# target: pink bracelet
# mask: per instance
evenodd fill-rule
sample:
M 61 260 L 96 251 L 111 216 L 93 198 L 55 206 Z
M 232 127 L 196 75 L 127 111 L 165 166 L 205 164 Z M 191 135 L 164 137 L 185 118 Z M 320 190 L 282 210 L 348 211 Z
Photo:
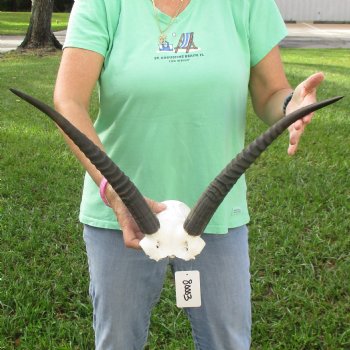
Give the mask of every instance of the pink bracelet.
M 102 199 L 106 206 L 110 207 L 110 205 L 106 197 L 106 194 L 105 194 L 108 183 L 107 179 L 103 177 L 103 178 L 100 184 L 99 189 L 101 199 Z

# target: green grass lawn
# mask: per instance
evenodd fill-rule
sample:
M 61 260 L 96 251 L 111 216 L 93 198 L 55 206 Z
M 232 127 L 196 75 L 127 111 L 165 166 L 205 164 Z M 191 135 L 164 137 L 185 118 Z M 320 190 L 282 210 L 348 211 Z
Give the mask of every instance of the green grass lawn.
M 317 113 L 302 140 L 298 154 L 291 158 L 286 155 L 288 138 L 286 134 L 267 151 L 247 173 L 249 202 L 251 214 L 250 235 L 253 317 L 252 350 L 284 349 L 350 350 L 350 175 L 350 69 L 349 50 L 304 50 L 284 49 L 282 53 L 286 70 L 293 86 L 318 69 L 325 73 L 326 79 L 319 91 L 319 99 L 340 95 L 347 95 L 342 101 Z M 88 271 L 82 236 L 82 228 L 77 219 L 83 175 L 83 171 L 71 154 L 51 121 L 8 91 L 10 87 L 18 88 L 50 103 L 60 55 L 44 56 L 8 54 L 0 56 L 0 233 L 0 349 L 46 350 L 51 349 L 93 349 L 92 312 L 88 296 Z M 176 308 L 172 278 L 169 274 L 160 302 L 153 311 L 148 350 L 182 350 L 193 349 L 189 324 L 183 312 Z M 249 107 L 247 141 L 251 140 L 267 128 L 253 114 Z M 97 99 L 95 95 L 91 108 L 92 114 L 96 113 Z
M 28 27 L 31 14 L 30 12 L 0 12 L 0 35 L 25 35 Z M 69 17 L 69 13 L 53 13 L 52 20 L 52 30 L 57 31 L 66 29 Z

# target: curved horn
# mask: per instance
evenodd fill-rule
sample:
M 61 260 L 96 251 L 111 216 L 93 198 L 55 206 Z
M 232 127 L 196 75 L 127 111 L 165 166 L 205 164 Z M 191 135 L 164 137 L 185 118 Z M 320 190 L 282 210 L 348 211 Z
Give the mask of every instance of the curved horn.
M 253 163 L 268 146 L 292 124 L 296 121 L 312 112 L 331 104 L 341 99 L 343 96 L 329 99 L 303 107 L 281 119 L 271 127 L 264 133 L 249 145 L 230 162 L 218 176 L 214 179 L 201 196 L 189 214 L 184 224 L 184 228 L 187 233 L 194 236 L 202 234 L 213 215 L 225 197 L 240 177 Z
M 14 89 L 10 89 L 10 91 L 34 106 L 51 118 L 67 135 L 79 148 L 108 181 L 119 196 L 128 209 L 139 226 L 140 230 L 146 234 L 151 234 L 157 232 L 160 226 L 159 221 L 149 207 L 144 198 L 134 184 L 130 180 L 111 159 L 90 140 L 59 113 L 52 108 L 40 101 L 24 93 Z

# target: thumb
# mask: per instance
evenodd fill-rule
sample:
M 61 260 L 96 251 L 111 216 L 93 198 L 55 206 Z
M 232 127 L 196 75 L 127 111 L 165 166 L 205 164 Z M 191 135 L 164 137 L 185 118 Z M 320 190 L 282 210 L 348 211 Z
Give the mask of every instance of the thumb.
M 157 214 L 166 209 L 166 205 L 164 203 L 158 202 L 155 201 L 150 199 L 146 198 L 146 201 L 149 206 L 153 212 Z
M 318 87 L 322 82 L 324 79 L 325 78 L 323 73 L 322 72 L 318 72 L 308 77 L 304 82 L 303 87 L 305 94 L 305 95 L 314 91 L 314 89 Z

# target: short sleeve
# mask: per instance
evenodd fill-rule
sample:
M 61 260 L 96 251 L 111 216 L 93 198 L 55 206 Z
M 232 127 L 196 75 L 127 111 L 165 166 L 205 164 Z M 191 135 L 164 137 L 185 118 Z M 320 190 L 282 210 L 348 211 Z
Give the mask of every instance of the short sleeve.
M 72 47 L 81 48 L 97 52 L 105 57 L 111 45 L 118 21 L 120 9 L 118 7 L 118 1 L 98 0 L 76 0 L 72 9 L 68 25 L 66 39 L 63 48 Z
M 251 66 L 254 66 L 270 52 L 274 46 L 276 46 L 287 34 L 287 29 L 277 6 L 274 0 L 250 0 L 249 25 L 249 34 L 250 56 L 250 62 Z

